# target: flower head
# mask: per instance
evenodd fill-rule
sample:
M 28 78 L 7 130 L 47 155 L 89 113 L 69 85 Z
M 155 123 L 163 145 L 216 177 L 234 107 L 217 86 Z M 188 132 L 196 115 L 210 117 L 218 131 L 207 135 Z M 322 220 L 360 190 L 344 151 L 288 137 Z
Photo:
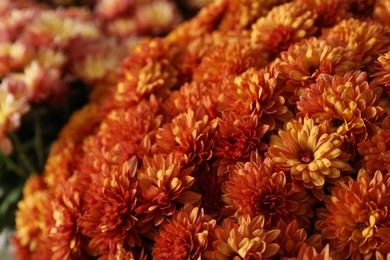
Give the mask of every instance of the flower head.
M 216 238 L 213 244 L 213 249 L 207 252 L 206 258 L 211 259 L 219 259 L 223 260 L 232 259 L 239 256 L 239 259 L 269 259 L 276 254 L 280 246 L 274 241 L 281 231 L 277 229 L 270 230 L 268 231 L 264 229 L 265 221 L 263 216 L 257 216 L 253 218 L 247 215 L 243 215 L 238 218 L 238 222 L 234 223 L 232 220 L 228 218 L 223 221 L 222 226 L 218 226 L 215 231 Z
M 368 170 L 373 171 L 379 170 L 382 171 L 390 171 L 390 129 L 389 127 L 390 119 L 388 116 L 382 125 L 382 129 L 381 129 L 374 135 L 366 141 L 358 144 L 358 151 L 363 157 L 363 164 Z
M 285 99 L 276 91 L 278 74 L 266 69 L 258 70 L 251 68 L 222 86 L 217 98 L 217 108 L 222 112 L 233 112 L 240 116 L 249 116 L 253 114 L 257 115 L 258 119 L 261 124 L 269 125 L 270 130 L 275 129 L 277 121 L 282 121 L 286 120 L 290 117 L 290 113 L 285 104 Z
M 329 41 L 312 37 L 312 38 L 302 40 L 301 42 L 291 45 L 287 51 L 281 53 L 281 58 L 276 60 L 273 65 L 280 78 L 284 81 L 286 85 L 284 91 L 291 92 L 298 96 L 302 87 L 307 87 L 312 83 L 314 83 L 319 75 L 324 73 L 342 75 L 351 70 L 357 69 L 360 65 L 354 61 L 352 53 L 340 44 L 341 45 L 335 46 Z
M 344 76 L 333 76 L 324 74 L 319 77 L 317 83 L 310 86 L 306 91 L 305 95 L 301 95 L 300 100 L 296 104 L 302 115 L 306 115 L 311 118 L 317 123 L 329 120 L 330 126 L 330 132 L 335 132 L 345 137 L 348 142 L 358 142 L 366 139 L 370 124 L 374 123 L 383 109 L 375 104 L 380 94 L 380 89 L 375 89 L 367 83 L 366 73 L 359 71 L 346 73 Z
M 252 27 L 251 37 L 251 41 L 254 46 L 260 44 L 263 49 L 268 52 L 277 54 L 281 51 L 287 50 L 290 45 L 302 39 L 312 35 L 317 31 L 317 27 L 315 25 L 316 13 L 309 9 L 307 5 L 298 1 L 296 1 L 277 6 L 270 10 L 266 15 L 267 16 L 260 17 Z
M 206 216 L 204 216 L 203 209 L 186 204 L 181 210 L 173 215 L 172 219 L 168 220 L 167 223 L 161 225 L 160 232 L 156 235 L 152 255 L 154 259 L 200 259 L 205 251 L 211 246 L 210 239 L 214 231 L 215 225 L 216 224 L 215 220 L 207 220 Z
M 123 164 L 122 167 L 113 169 L 108 176 L 96 176 L 92 181 L 85 195 L 85 203 L 83 215 L 79 219 L 78 223 L 81 228 L 82 234 L 91 238 L 89 244 L 90 248 L 96 249 L 101 254 L 108 254 L 108 252 L 117 250 L 117 244 L 130 247 L 140 246 L 142 242 L 139 235 L 138 222 L 135 211 L 137 202 L 137 195 L 138 181 L 135 176 L 137 169 L 137 157 L 132 157 L 129 161 Z
M 294 120 L 286 124 L 285 130 L 280 130 L 278 134 L 271 136 L 270 146 L 266 155 L 271 158 L 276 167 L 290 173 L 294 182 L 300 182 L 307 188 L 322 188 L 326 182 L 333 182 L 340 177 L 342 173 L 347 173 L 353 171 L 348 162 L 350 155 L 340 149 L 342 142 L 338 134 L 328 134 L 325 125 L 316 125 L 313 119 L 304 118 L 303 120 L 296 121 Z
M 300 225 L 309 229 L 310 223 L 309 219 L 314 215 L 311 209 L 311 199 L 305 190 L 297 192 L 293 189 L 291 182 L 288 182 L 284 172 L 275 170 L 271 159 L 267 158 L 262 162 L 257 162 L 237 163 L 236 167 L 232 167 L 232 171 L 228 173 L 227 179 L 222 186 L 223 195 L 222 199 L 228 206 L 226 207 L 232 209 L 236 216 L 247 215 L 253 218 L 259 215 L 264 216 L 265 224 L 268 227 L 275 227 L 279 221 L 284 221 L 288 223 L 293 220 L 297 220 Z
M 170 216 L 174 214 L 176 210 L 176 202 L 184 204 L 187 203 L 193 203 L 199 201 L 201 197 L 199 194 L 189 190 L 189 188 L 194 184 L 194 179 L 191 175 L 193 168 L 182 168 L 180 164 L 173 153 L 171 153 L 165 159 L 160 153 L 151 158 L 144 155 L 143 165 L 138 174 L 140 198 L 141 205 L 136 210 L 138 215 L 140 215 L 140 221 L 142 225 L 142 232 L 147 232 L 152 225 L 159 226 L 164 220 L 166 216 Z
M 351 179 L 349 180 L 337 182 L 335 187 L 332 190 L 332 194 L 326 200 L 326 210 L 322 210 L 318 212 L 320 219 L 316 224 L 316 228 L 322 231 L 322 235 L 324 239 L 329 241 L 331 249 L 336 250 L 339 255 L 344 259 L 350 257 L 353 259 L 368 259 L 375 256 L 382 244 L 386 243 L 388 240 L 382 240 L 381 229 L 390 227 L 390 218 L 388 213 L 390 192 L 389 193 L 390 180 L 388 175 L 384 175 L 379 171 L 375 172 L 372 177 L 366 170 L 360 170 L 356 181 Z
M 212 157 L 212 149 L 214 145 L 214 138 L 215 132 L 218 122 L 216 119 L 210 120 L 208 115 L 205 115 L 198 119 L 192 110 L 188 110 L 187 113 L 183 113 L 175 117 L 172 122 L 164 125 L 156 132 L 156 140 L 157 150 L 160 154 L 167 155 L 171 153 L 175 153 L 176 157 L 184 164 L 188 166 L 198 166 L 207 161 Z
M 347 50 L 351 50 L 355 61 L 362 65 L 367 65 L 377 58 L 378 55 L 389 50 L 390 43 L 388 30 L 382 24 L 372 21 L 363 21 L 351 18 L 347 20 L 343 20 L 338 24 L 332 28 L 325 31 L 322 37 L 329 42 L 334 42 L 341 46 L 345 46 Z
M 249 158 L 251 152 L 257 150 L 261 151 L 265 150 L 267 146 L 262 140 L 263 137 L 269 128 L 269 126 L 258 123 L 258 116 L 253 114 L 252 115 L 240 117 L 233 113 L 224 113 L 221 120 L 219 122 L 219 130 L 217 135 L 214 155 L 225 160 L 238 161 Z

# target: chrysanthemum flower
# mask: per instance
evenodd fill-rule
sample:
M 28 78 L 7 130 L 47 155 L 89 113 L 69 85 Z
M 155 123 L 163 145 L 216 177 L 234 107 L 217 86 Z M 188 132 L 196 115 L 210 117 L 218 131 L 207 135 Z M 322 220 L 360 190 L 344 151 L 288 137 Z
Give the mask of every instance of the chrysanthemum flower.
M 88 245 L 82 235 L 77 223 L 78 219 L 81 215 L 81 202 L 80 193 L 73 188 L 69 181 L 59 186 L 54 199 L 52 202 L 53 212 L 53 216 L 55 223 L 49 234 L 49 243 L 53 254 L 51 259 L 71 259 L 80 258 L 84 255 L 83 250 Z
M 320 219 L 316 224 L 316 228 L 322 231 L 322 235 L 324 239 L 329 241 L 331 250 L 337 250 L 337 255 L 343 259 L 370 259 L 380 252 L 381 245 L 388 241 L 382 239 L 380 233 L 382 229 L 390 227 L 390 217 L 388 212 L 390 193 L 390 177 L 377 170 L 373 176 L 364 170 L 360 170 L 356 181 L 351 179 L 350 180 L 337 182 L 335 187 L 332 190 L 332 194 L 326 200 L 326 209 L 318 211 Z M 388 251 L 382 253 L 390 253 Z
M 150 1 L 143 4 L 139 4 L 135 6 L 137 8 L 134 10 L 135 16 L 135 20 L 139 31 L 144 34 L 152 34 L 157 35 L 165 33 L 172 29 L 176 25 L 182 20 L 181 16 L 176 6 L 172 1 L 164 0 L 156 0 L 154 1 Z
M 142 228 L 142 232 L 147 232 L 151 226 L 151 225 L 158 226 L 164 221 L 165 216 L 170 216 L 174 214 L 176 210 L 176 202 L 184 204 L 187 203 L 193 203 L 199 201 L 201 197 L 199 194 L 189 190 L 189 188 L 194 184 L 194 179 L 191 175 L 193 168 L 182 168 L 179 162 L 175 159 L 175 155 L 171 153 L 165 159 L 161 154 L 157 154 L 152 158 L 144 156 L 142 169 L 138 173 L 137 177 L 139 181 L 140 205 L 136 210 L 137 214 L 140 215 L 140 220 Z
M 304 228 L 299 228 L 297 220 L 294 220 L 289 223 L 283 221 L 279 221 L 275 227 L 281 230 L 281 234 L 277 237 L 276 241 L 280 246 L 278 253 L 279 257 L 294 257 L 298 256 L 299 251 L 304 244 L 305 246 L 305 241 L 307 237 L 307 234 Z
M 223 37 L 221 40 L 215 39 L 216 44 L 210 48 L 202 58 L 201 63 L 194 69 L 193 76 L 193 80 L 200 82 L 203 82 L 208 85 L 215 84 L 221 84 L 225 79 L 231 80 L 236 76 L 242 73 L 251 67 L 258 67 L 265 64 L 266 60 L 265 53 L 261 52 L 257 49 L 250 46 L 250 42 L 247 36 L 234 34 L 225 39 Z
M 60 47 L 66 46 L 70 40 L 80 37 L 88 39 L 96 39 L 100 36 L 101 32 L 98 31 L 97 25 L 92 22 L 85 19 L 85 11 L 83 12 L 81 8 L 78 12 L 73 12 L 71 16 L 67 15 L 65 10 L 55 11 L 48 10 L 40 13 L 29 26 L 28 34 L 25 36 L 33 42 L 40 45 L 44 45 L 53 44 Z
M 390 3 L 386 0 L 377 0 L 376 2 L 375 0 L 375 5 L 373 15 L 375 20 L 384 25 L 389 26 L 390 24 L 390 22 L 388 18 L 390 14 Z
M 29 45 L 24 43 L 18 42 L 12 42 L 4 41 L 0 43 L 0 62 L 1 60 L 0 69 L 0 77 L 4 77 L 5 75 L 13 70 L 21 70 L 28 62 L 31 57 L 31 52 L 29 49 Z
M 380 54 L 389 50 L 390 46 L 389 32 L 387 28 L 377 22 L 371 21 L 363 21 L 356 19 L 347 19 L 349 20 L 344 20 L 332 28 L 325 31 L 322 37 L 327 41 L 336 43 L 339 46 L 345 46 L 346 49 L 352 52 L 355 61 L 362 65 L 367 65 L 377 58 Z
M 172 91 L 168 98 L 164 102 L 162 105 L 162 114 L 167 117 L 169 121 L 180 114 L 185 113 L 190 109 L 192 110 L 197 117 L 202 117 L 207 114 L 211 119 L 216 117 L 215 105 L 211 100 L 204 85 L 199 84 L 195 81 L 190 83 L 186 83 L 181 86 L 179 90 Z
M 29 109 L 28 103 L 25 97 L 21 96 L 21 97 L 16 96 L 12 93 L 7 90 L 3 85 L 7 84 L 4 80 L 0 86 L 0 144 L 1 152 L 7 154 L 11 154 L 13 149 L 11 143 L 6 135 L 9 132 L 13 131 L 20 126 L 21 120 L 22 115 L 26 113 Z
M 250 68 L 230 82 L 222 86 L 216 97 L 217 101 L 217 108 L 223 112 L 233 112 L 241 116 L 248 116 L 253 113 L 258 115 L 260 123 L 269 125 L 270 130 L 275 129 L 277 119 L 281 121 L 286 120 L 291 116 L 285 104 L 285 99 L 280 94 L 276 92 L 277 82 L 277 73 L 266 69 L 258 70 Z
M 121 60 L 124 59 L 129 51 L 122 43 L 113 37 L 108 37 L 97 40 L 80 40 L 72 42 L 69 46 L 69 58 L 71 63 L 73 64 L 72 71 L 76 76 L 88 84 L 94 87 L 98 83 L 107 85 L 116 83 L 117 75 L 117 67 Z
M 18 209 L 16 212 L 16 230 L 17 228 L 16 236 L 20 244 L 25 247 L 32 253 L 37 252 L 42 245 L 47 238 L 50 231 L 54 224 L 54 220 L 52 219 L 53 209 L 51 206 L 51 202 L 53 199 L 53 195 L 52 191 L 47 190 L 43 183 L 36 186 L 36 177 L 33 177 L 26 183 L 26 187 L 23 192 L 23 200 L 18 202 Z
M 275 229 L 268 231 L 264 229 L 265 222 L 263 216 L 255 216 L 253 219 L 247 215 L 243 215 L 238 218 L 238 222 L 234 223 L 230 218 L 225 219 L 220 227 L 218 226 L 215 231 L 216 240 L 213 244 L 213 250 L 208 251 L 205 255 L 207 259 L 218 259 L 222 260 L 235 259 L 269 259 L 277 253 L 279 246 L 275 241 L 281 230 Z
M 314 215 L 311 209 L 312 199 L 304 189 L 298 192 L 294 191 L 291 182 L 287 182 L 286 177 L 284 172 L 275 170 L 271 159 L 267 158 L 262 162 L 257 162 L 237 163 L 236 167 L 232 167 L 232 171 L 228 173 L 227 179 L 222 186 L 223 195 L 222 199 L 234 213 L 237 217 L 246 214 L 252 218 L 259 215 L 264 216 L 265 224 L 268 227 L 275 227 L 279 221 L 284 221 L 288 223 L 293 220 L 297 220 L 300 226 L 310 228 L 310 218 Z
M 101 254 L 107 254 L 111 251 L 115 252 L 118 244 L 130 247 L 139 246 L 142 244 L 137 226 L 138 220 L 135 215 L 137 200 L 137 194 L 138 182 L 136 178 L 137 164 L 137 157 L 132 157 L 128 162 L 124 163 L 122 167 L 112 170 L 109 176 L 94 177 L 85 195 L 85 204 L 83 210 L 83 214 L 78 221 L 82 234 L 91 238 L 89 244 L 90 248 L 96 249 Z
M 324 28 L 333 26 L 339 22 L 343 19 L 345 19 L 351 15 L 348 12 L 348 1 L 340 0 L 299 0 L 297 3 L 306 5 L 309 10 L 313 10 L 316 15 L 315 25 Z
M 156 235 L 152 253 L 153 259 L 168 259 L 166 260 L 175 259 L 201 259 L 203 254 L 211 245 L 210 238 L 213 234 L 216 223 L 214 219 L 206 218 L 204 215 L 203 209 L 186 204 L 181 210 L 173 215 L 172 219 L 168 220 L 167 223 L 162 224 L 158 234 Z
M 166 95 L 166 92 L 177 84 L 177 70 L 172 61 L 177 52 L 177 47 L 167 42 L 160 39 L 152 39 L 144 42 L 133 49 L 131 55 L 123 61 L 118 83 L 115 94 L 115 101 L 118 102 L 124 106 L 133 104 L 137 102 L 141 99 L 147 97 L 153 93 L 156 94 Z
M 358 143 L 358 151 L 363 157 L 363 163 L 366 168 L 371 171 L 375 171 L 378 170 L 383 171 L 390 170 L 390 119 L 388 116 L 384 121 L 380 130 L 368 140 L 364 142 Z
M 340 149 L 342 142 L 339 134 L 327 134 L 327 130 L 325 124 L 316 125 L 313 119 L 303 118 L 305 119 L 297 121 L 293 120 L 285 125 L 285 130 L 279 130 L 278 135 L 271 136 L 270 146 L 266 155 L 271 158 L 276 167 L 290 173 L 293 181 L 301 183 L 307 188 L 322 188 L 326 182 L 333 182 L 341 176 L 341 174 L 352 172 L 352 169 L 348 162 L 350 155 Z
M 316 15 L 304 2 L 295 1 L 293 2 L 274 7 L 267 15 L 258 19 L 252 27 L 251 38 L 251 42 L 253 46 L 260 44 L 262 49 L 273 54 L 277 54 L 281 51 L 287 50 L 290 45 L 302 39 L 313 35 L 318 29 L 315 25 Z
M 370 76 L 374 77 L 374 84 L 384 85 L 387 89 L 387 93 L 390 93 L 390 52 L 386 52 L 378 57 L 378 60 L 375 62 L 377 63 L 376 72 Z
M 156 99 L 152 96 L 149 101 L 144 100 L 135 106 L 128 108 L 123 108 L 113 109 L 102 121 L 96 133 L 84 139 L 83 148 L 82 146 L 83 155 L 82 159 L 79 159 L 78 169 L 86 180 L 95 175 L 99 176 L 110 174 L 111 168 L 120 167 L 134 155 L 142 160 L 144 154 L 150 154 L 150 136 L 154 136 L 153 132 L 160 126 L 162 117 L 157 114 L 159 105 Z
M 97 1 L 96 2 L 96 7 L 95 5 L 96 14 L 107 20 L 109 20 L 114 19 L 127 13 L 134 7 L 134 1 L 132 0 L 124 0 L 120 1 L 116 0 L 99 0 Z
M 347 138 L 346 140 L 353 143 L 363 141 L 366 139 L 371 124 L 375 122 L 383 109 L 375 103 L 380 95 L 380 89 L 371 87 L 367 81 L 366 72 L 357 71 L 347 73 L 343 76 L 333 76 L 324 74 L 319 77 L 317 83 L 312 85 L 307 89 L 305 94 L 300 96 L 300 101 L 297 102 L 297 106 L 302 115 L 306 115 L 311 118 L 317 123 L 323 122 L 325 120 L 329 120 L 330 126 L 329 132 L 335 132 Z
M 171 123 L 166 124 L 156 132 L 156 140 L 157 150 L 160 154 L 165 155 L 172 153 L 184 164 L 188 166 L 198 166 L 210 159 L 212 155 L 212 149 L 214 145 L 214 138 L 215 132 L 218 122 L 216 119 L 210 120 L 208 115 L 204 115 L 202 118 L 198 119 L 192 110 L 188 110 L 187 113 L 183 113 L 174 118 Z
M 216 139 L 216 144 L 214 150 L 215 151 L 214 155 L 225 160 L 229 160 L 234 162 L 249 158 L 251 152 L 257 150 L 261 151 L 265 150 L 267 146 L 262 139 L 263 135 L 269 130 L 269 125 L 260 124 L 259 121 L 258 116 L 253 114 L 247 116 L 241 117 L 233 113 L 223 113 L 221 119 L 218 124 L 219 127 Z
M 220 23 L 220 30 L 224 32 L 226 31 L 241 30 L 246 29 L 254 23 L 259 17 L 264 15 L 274 7 L 287 1 L 285 0 L 243 0 L 233 0 L 231 1 L 227 1 L 227 7 L 224 15 Z
M 329 245 L 326 245 L 320 253 L 313 247 L 309 245 L 305 244 L 303 244 L 300 249 L 298 254 L 297 257 L 285 258 L 283 259 L 290 260 L 331 260 L 335 259 L 335 258 L 331 256 L 330 251 Z
M 326 40 L 314 38 L 309 38 L 290 46 L 287 52 L 281 52 L 281 58 L 276 60 L 273 64 L 276 72 L 279 73 L 279 78 L 286 82 L 283 91 L 292 92 L 298 96 L 302 86 L 307 87 L 312 83 L 314 83 L 318 76 L 323 73 L 342 75 L 351 70 L 357 69 L 361 66 L 355 62 L 351 52 L 341 45 L 335 46 Z

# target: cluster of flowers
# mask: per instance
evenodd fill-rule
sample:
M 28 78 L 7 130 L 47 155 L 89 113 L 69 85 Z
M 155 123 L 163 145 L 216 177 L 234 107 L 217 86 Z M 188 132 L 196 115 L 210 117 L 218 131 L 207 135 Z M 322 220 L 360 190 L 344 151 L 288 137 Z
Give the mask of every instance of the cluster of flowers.
M 19 202 L 16 217 L 17 232 L 14 241 L 19 259 L 148 259 L 322 259 L 388 259 L 390 255 L 390 112 L 390 2 L 386 0 L 367 1 L 357 0 L 219 0 L 204 8 L 195 18 L 179 26 L 165 38 L 150 39 L 136 46 L 122 64 L 117 83 L 106 93 L 93 91 L 95 98 L 72 117 L 53 145 L 42 177 L 31 177 L 24 188 L 24 199 Z
M 0 4 L 0 76 L 1 80 L 0 91 L 0 144 L 0 151 L 6 154 L 12 153 L 12 145 L 6 134 L 12 132 L 20 126 L 22 116 L 29 111 L 31 105 L 42 103 L 50 98 L 51 103 L 58 103 L 63 96 L 69 92 L 69 87 L 72 82 L 81 81 L 85 84 L 97 88 L 106 89 L 106 86 L 116 83 L 117 69 L 121 61 L 129 54 L 131 49 L 146 35 L 160 35 L 168 32 L 181 21 L 182 16 L 176 2 L 168 0 L 144 0 L 140 1 L 124 0 L 102 0 L 91 2 L 91 6 L 73 7 L 60 7 L 54 8 L 45 4 L 22 0 L 2 0 Z

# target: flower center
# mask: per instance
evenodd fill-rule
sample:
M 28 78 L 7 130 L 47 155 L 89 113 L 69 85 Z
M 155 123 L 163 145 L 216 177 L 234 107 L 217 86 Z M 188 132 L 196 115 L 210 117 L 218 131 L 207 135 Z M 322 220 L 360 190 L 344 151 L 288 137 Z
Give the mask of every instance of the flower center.
M 339 118 L 335 118 L 330 121 L 331 125 L 332 126 L 337 128 L 341 126 L 341 124 L 342 126 L 344 122 L 340 119 Z
M 299 153 L 299 160 L 304 163 L 308 163 L 313 160 L 313 155 L 311 151 L 306 151 L 308 150 L 304 151 L 303 151 Z
M 285 200 L 284 196 L 273 194 L 272 195 L 268 195 L 261 200 L 260 210 L 263 214 L 272 215 L 278 214 L 279 215 L 283 215 L 283 216 L 288 214 L 287 210 L 285 208 Z

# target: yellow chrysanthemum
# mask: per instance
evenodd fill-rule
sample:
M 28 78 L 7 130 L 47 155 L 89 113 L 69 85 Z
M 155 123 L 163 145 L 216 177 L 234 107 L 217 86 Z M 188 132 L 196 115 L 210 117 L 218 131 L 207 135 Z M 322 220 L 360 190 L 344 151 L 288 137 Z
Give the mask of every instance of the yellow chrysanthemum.
M 352 172 L 352 169 L 348 162 L 350 155 L 344 152 L 340 148 L 342 142 L 338 134 L 328 134 L 325 125 L 316 125 L 313 119 L 303 118 L 305 119 L 297 121 L 293 120 L 286 124 L 285 130 L 279 130 L 278 135 L 271 135 L 270 146 L 266 155 L 271 158 L 277 167 L 287 172 L 289 171 L 293 180 L 301 183 L 307 188 L 322 188 L 326 182 L 333 182 L 340 177 L 342 173 Z

